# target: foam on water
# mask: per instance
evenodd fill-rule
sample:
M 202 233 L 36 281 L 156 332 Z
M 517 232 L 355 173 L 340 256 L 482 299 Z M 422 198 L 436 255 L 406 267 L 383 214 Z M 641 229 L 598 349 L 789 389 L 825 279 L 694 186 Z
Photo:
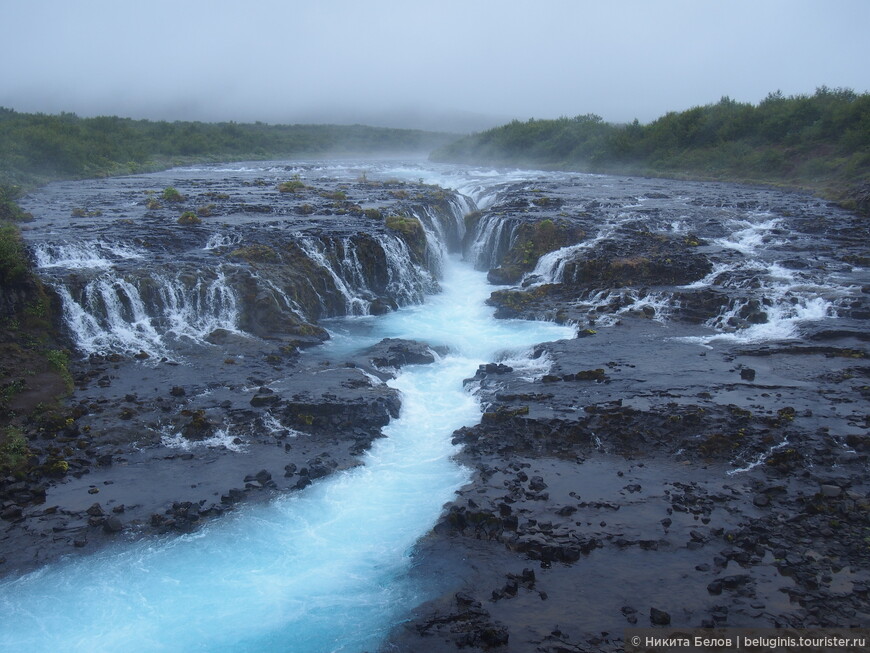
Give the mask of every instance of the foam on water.
M 783 441 L 771 447 L 765 452 L 758 455 L 752 461 L 734 469 L 726 471 L 726 475 L 731 476 L 747 472 L 759 466 L 766 461 L 768 457 L 778 450 L 781 449 L 790 444 L 788 440 L 783 440 Z M 731 464 L 738 464 L 736 461 Z
M 173 276 L 154 274 L 149 282 L 153 286 L 154 296 L 149 302 L 143 296 L 140 279 L 130 280 L 114 271 L 108 271 L 86 283 L 79 297 L 75 297 L 64 285 L 57 285 L 56 290 L 61 298 L 65 322 L 79 350 L 85 353 L 102 353 L 110 351 L 133 352 L 146 351 L 151 357 L 172 356 L 169 340 L 181 338 L 205 345 L 205 338 L 216 329 L 238 332 L 238 302 L 221 269 L 211 278 L 200 277 L 192 280 L 179 275 Z
M 244 445 L 236 435 L 232 433 L 227 429 L 217 429 L 213 436 L 199 440 L 193 440 L 186 438 L 180 433 L 173 433 L 166 431 L 161 439 L 161 444 L 169 448 L 187 451 L 199 448 L 213 448 L 224 447 L 229 450 L 239 452 L 244 451 Z
M 283 425 L 275 416 L 268 412 L 262 417 L 262 423 L 267 432 L 278 437 L 294 437 L 305 436 L 306 434 L 295 429 Z
M 240 234 L 220 233 L 215 233 L 210 236 L 203 248 L 206 250 L 212 250 L 225 247 L 232 247 L 242 242 L 242 238 Z
M 37 267 L 43 269 L 57 268 L 78 269 L 94 269 L 109 268 L 113 266 L 119 261 L 144 258 L 145 252 L 141 249 L 116 243 L 109 243 L 102 241 L 90 241 L 79 243 L 42 243 L 32 246 L 32 253 Z
M 508 352 L 524 351 L 537 342 L 572 336 L 572 329 L 550 323 L 492 320 L 492 310 L 482 304 L 490 290 L 482 274 L 447 258 L 442 293 L 423 306 L 414 306 L 371 321 L 375 337 L 404 336 L 450 347 L 451 353 L 432 365 L 407 367 L 391 384 L 402 392 L 402 415 L 386 427 L 360 467 L 349 470 L 264 506 L 244 508 L 192 535 L 118 545 L 93 556 L 54 564 L 22 577 L 0 582 L 0 650 L 53 651 L 289 651 L 359 651 L 376 649 L 386 632 L 403 618 L 409 608 L 425 598 L 422 589 L 406 578 L 415 541 L 433 525 L 442 507 L 468 479 L 468 472 L 453 462 L 452 431 L 479 420 L 480 408 L 473 396 L 462 390 L 462 379 L 472 376 L 478 366 Z
M 799 327 L 801 323 L 818 321 L 830 317 L 833 309 L 831 302 L 822 297 L 804 297 L 792 296 L 793 302 L 779 299 L 771 303 L 767 308 L 768 319 L 765 323 L 751 325 L 737 330 L 706 336 L 684 337 L 683 341 L 705 344 L 715 340 L 725 341 L 740 344 L 746 344 L 794 339 L 799 336 Z M 730 315 L 739 313 L 740 305 L 736 305 L 710 322 L 707 326 L 718 327 L 727 322 Z
M 760 220 L 732 220 L 729 225 L 730 229 L 729 235 L 723 238 L 715 239 L 714 243 L 724 248 L 733 249 L 745 254 L 751 254 L 761 247 L 765 247 L 781 241 L 773 238 L 771 232 L 780 227 L 782 223 L 780 219 L 772 217 L 767 213 L 759 213 L 752 216 Z

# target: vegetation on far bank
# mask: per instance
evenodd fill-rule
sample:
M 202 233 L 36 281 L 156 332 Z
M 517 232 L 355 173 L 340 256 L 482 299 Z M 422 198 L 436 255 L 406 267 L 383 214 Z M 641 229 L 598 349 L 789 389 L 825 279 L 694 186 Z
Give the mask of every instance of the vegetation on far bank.
M 0 474 L 25 471 L 27 456 L 26 439 L 46 417 L 52 415 L 72 385 L 66 354 L 59 346 L 56 330 L 57 310 L 31 267 L 17 224 L 31 218 L 16 204 L 23 191 L 54 180 L 98 177 L 151 171 L 194 162 L 358 154 L 426 152 L 455 139 L 454 135 L 415 130 L 333 125 L 284 125 L 150 121 L 113 117 L 81 118 L 69 112 L 58 115 L 20 113 L 0 106 L 0 309 Z M 208 206 L 182 213 L 178 221 L 182 225 L 196 224 L 210 211 Z M 175 203 L 185 200 L 175 188 L 167 188 L 160 197 L 149 201 Z M 288 186 L 287 191 L 295 191 L 301 183 Z
M 176 122 L 137 120 L 112 116 L 81 118 L 71 112 L 55 115 L 23 113 L 0 107 L 0 182 L 30 186 L 61 178 L 81 178 L 141 172 L 197 161 L 277 158 L 284 156 L 322 156 L 330 154 L 394 153 L 427 152 L 455 139 L 455 135 L 417 130 L 382 128 L 357 125 L 279 125 L 234 123 Z
M 649 123 L 611 124 L 592 114 L 554 120 L 513 121 L 509 124 L 463 138 L 432 152 L 433 161 L 529 166 L 583 171 L 760 183 L 810 190 L 854 208 L 868 210 L 856 204 L 856 192 L 870 184 L 870 94 L 857 94 L 850 90 L 821 87 L 812 95 L 783 96 L 780 92 L 772 93 L 756 105 L 724 97 L 717 103 L 667 114 Z

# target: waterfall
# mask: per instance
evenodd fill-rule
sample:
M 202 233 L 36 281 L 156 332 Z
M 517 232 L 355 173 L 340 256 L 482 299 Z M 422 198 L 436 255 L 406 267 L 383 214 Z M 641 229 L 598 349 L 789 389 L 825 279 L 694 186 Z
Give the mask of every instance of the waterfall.
M 425 295 L 436 292 L 439 287 L 436 279 L 430 271 L 413 262 L 412 256 L 405 241 L 397 236 L 383 238 L 379 241 L 386 257 L 388 278 L 387 293 L 397 301 L 400 306 L 423 302 Z
M 425 296 L 437 291 L 448 241 L 458 241 L 463 213 L 471 204 L 466 198 L 452 196 L 437 209 L 418 205 L 410 212 L 423 226 L 427 243 L 425 261 L 417 260 L 400 234 L 393 232 L 329 236 L 298 232 L 281 235 L 322 274 L 294 268 L 293 259 L 281 258 L 281 264 L 297 271 L 288 276 L 265 265 L 236 264 L 232 281 L 224 272 L 225 263 L 203 259 L 203 251 L 221 255 L 219 250 L 235 247 L 245 249 L 246 243 L 240 232 L 218 231 L 174 261 L 164 260 L 159 271 L 149 273 L 140 264 L 148 254 L 143 249 L 96 239 L 79 243 L 38 243 L 32 247 L 33 257 L 61 298 L 66 325 L 77 348 L 83 353 L 137 353 L 142 350 L 152 356 L 175 358 L 172 344 L 180 339 L 205 345 L 207 336 L 218 328 L 239 333 L 240 314 L 247 309 L 239 298 L 250 293 L 244 279 L 253 279 L 254 285 L 274 297 L 280 309 L 297 316 L 369 315 L 375 301 L 393 307 L 424 302 Z M 82 275 L 69 274 L 81 269 Z M 255 242 L 254 247 L 268 248 Z
M 364 288 L 356 288 L 351 284 L 347 283 L 339 272 L 342 268 L 337 268 L 327 257 L 327 250 L 322 241 L 314 237 L 301 235 L 295 240 L 308 258 L 328 273 L 332 280 L 336 289 L 344 299 L 346 315 L 368 315 L 371 296 Z
M 152 356 L 170 355 L 172 339 L 185 338 L 203 345 L 206 337 L 216 329 L 238 331 L 239 312 L 237 299 L 222 270 L 218 270 L 211 279 L 205 276 L 156 274 L 150 277 L 127 277 L 116 272 L 107 272 L 87 282 L 76 296 L 65 285 L 55 285 L 62 302 L 65 322 L 79 350 L 86 354 L 112 352 L 136 353 L 142 350 Z
M 600 225 L 596 234 L 592 237 L 579 243 L 566 246 L 542 255 L 538 260 L 534 269 L 525 275 L 522 285 L 533 285 L 563 283 L 565 266 L 572 261 L 576 259 L 579 253 L 586 250 L 593 250 L 598 243 L 613 237 L 622 225 L 635 219 L 632 215 L 619 213 L 612 217 L 605 217 L 604 223 Z
M 510 220 L 496 213 L 487 213 L 480 220 L 475 227 L 466 250 L 466 257 L 474 264 L 477 269 L 485 270 L 499 266 L 502 257 L 510 248 L 515 236 L 516 220 Z
M 89 557 L 57 563 L 21 577 L 0 582 L 0 649 L 39 652 L 150 651 L 305 652 L 375 650 L 386 633 L 406 616 L 408 607 L 427 599 L 426 589 L 407 577 L 414 543 L 433 525 L 446 501 L 468 480 L 468 472 L 453 461 L 452 432 L 459 427 L 478 422 L 480 405 L 461 385 L 483 362 L 511 357 L 540 341 L 572 336 L 574 329 L 549 323 L 495 320 L 483 301 L 491 292 L 482 273 L 448 258 L 441 293 L 422 303 L 377 318 L 375 337 L 411 337 L 449 348 L 452 353 L 432 365 L 407 367 L 391 384 L 403 393 L 402 415 L 384 428 L 384 435 L 364 458 L 365 465 L 335 475 L 267 505 L 246 507 L 189 535 L 116 545 Z
M 117 243 L 110 243 L 98 240 L 79 243 L 39 243 L 32 248 L 32 255 L 38 268 L 96 269 L 113 267 L 118 261 L 145 258 L 145 252 L 141 249 Z

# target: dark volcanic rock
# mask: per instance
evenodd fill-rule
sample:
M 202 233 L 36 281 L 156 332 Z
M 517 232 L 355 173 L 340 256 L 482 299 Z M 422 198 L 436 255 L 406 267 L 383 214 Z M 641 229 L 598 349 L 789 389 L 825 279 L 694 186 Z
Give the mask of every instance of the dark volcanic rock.
M 617 239 L 604 241 L 574 260 L 565 265 L 562 283 L 571 286 L 601 288 L 616 288 L 624 286 L 657 286 L 686 284 L 703 277 L 713 268 L 707 257 L 697 251 L 697 241 L 690 237 L 675 238 L 649 232 L 632 230 L 619 233 Z
M 252 397 L 250 401 L 251 406 L 256 407 L 272 406 L 280 403 L 281 399 L 278 395 L 272 394 L 257 394 Z
M 112 515 L 112 516 L 107 517 L 103 523 L 103 530 L 107 533 L 117 533 L 123 530 L 123 524 L 120 519 L 116 516 Z
M 671 624 L 671 616 L 666 612 L 658 609 L 653 606 L 650 610 L 650 622 L 654 625 L 665 626 Z
M 542 220 L 531 220 L 522 222 L 515 230 L 510 248 L 503 257 L 500 266 L 489 270 L 487 279 L 494 284 L 511 284 L 519 282 L 524 274 L 531 271 L 540 256 L 557 249 L 580 242 L 585 238 L 585 232 L 581 227 L 562 218 L 546 218 Z M 563 203 L 556 198 L 537 198 L 538 205 L 551 209 L 557 208 Z M 541 200 L 547 200 L 541 205 Z
M 435 356 L 428 344 L 411 340 L 392 338 L 386 338 L 377 344 L 365 350 L 364 354 L 376 367 L 388 367 L 399 368 L 405 365 L 422 364 L 428 364 L 435 361 Z
M 187 419 L 181 428 L 181 433 L 187 440 L 203 440 L 214 436 L 217 426 L 217 422 L 210 418 L 203 409 L 191 411 L 189 410 L 182 411 L 182 416 Z

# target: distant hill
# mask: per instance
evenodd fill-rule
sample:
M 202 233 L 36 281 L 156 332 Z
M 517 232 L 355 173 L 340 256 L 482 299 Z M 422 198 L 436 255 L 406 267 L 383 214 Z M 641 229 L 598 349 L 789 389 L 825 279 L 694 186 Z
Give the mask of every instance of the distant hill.
M 430 158 L 435 161 L 572 169 L 579 171 L 751 182 L 807 189 L 867 213 L 870 182 L 870 96 L 845 89 L 818 88 L 813 95 L 784 96 L 776 91 L 757 104 L 739 103 L 725 96 L 717 103 L 667 114 L 650 123 L 611 124 L 592 114 L 554 120 L 517 121 L 463 138 L 435 150 Z
M 69 112 L 56 115 L 22 113 L 0 107 L 0 183 L 32 186 L 52 179 L 89 177 L 134 172 L 203 160 L 258 159 L 288 156 L 318 156 L 347 154 L 426 153 L 455 139 L 458 135 L 407 129 L 395 129 L 357 125 L 280 125 L 235 123 L 169 122 L 110 117 L 81 118 Z

